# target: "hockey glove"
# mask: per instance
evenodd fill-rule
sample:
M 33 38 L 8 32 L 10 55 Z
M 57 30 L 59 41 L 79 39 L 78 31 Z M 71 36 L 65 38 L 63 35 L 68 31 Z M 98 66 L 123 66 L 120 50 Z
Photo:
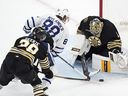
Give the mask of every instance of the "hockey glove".
M 53 78 L 53 72 L 49 69 L 42 69 L 42 73 L 44 73 L 46 78 L 50 78 L 49 79 Z
M 122 52 L 118 49 L 113 49 L 112 52 L 116 54 L 119 53 L 120 53 Z
M 94 36 L 90 36 L 88 39 L 91 46 L 96 47 L 100 46 L 101 45 L 101 41 L 98 37 Z
M 128 59 L 127 55 L 120 53 L 118 53 L 117 56 L 117 62 L 116 62 L 120 68 L 128 68 Z
M 122 53 L 118 53 L 116 54 L 112 52 L 109 52 L 109 54 L 110 60 L 119 66 L 119 68 L 123 69 L 124 68 L 128 68 L 128 58 L 127 54 Z

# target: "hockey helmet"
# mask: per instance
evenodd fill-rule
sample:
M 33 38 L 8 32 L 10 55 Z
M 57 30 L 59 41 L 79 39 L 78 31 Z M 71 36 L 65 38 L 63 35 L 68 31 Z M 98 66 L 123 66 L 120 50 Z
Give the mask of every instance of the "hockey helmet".
M 58 9 L 57 8 L 56 16 L 65 23 L 69 21 L 69 13 L 68 9 L 62 9 L 64 10 Z
M 89 25 L 91 33 L 96 36 L 99 36 L 103 28 L 103 22 L 102 22 L 97 18 L 93 18 L 95 19 L 91 20 Z
M 37 40 L 44 41 L 46 39 L 47 35 L 47 34 L 43 27 L 35 27 L 32 29 L 32 34 L 30 35 L 34 37 L 34 39 L 39 39 Z

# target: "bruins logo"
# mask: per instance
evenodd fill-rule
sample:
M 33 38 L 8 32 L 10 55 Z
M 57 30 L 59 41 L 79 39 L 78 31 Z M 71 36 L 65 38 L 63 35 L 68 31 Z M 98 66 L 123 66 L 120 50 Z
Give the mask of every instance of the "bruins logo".
M 101 41 L 98 37 L 94 36 L 90 36 L 88 39 L 90 44 L 92 45 L 90 46 L 96 47 L 101 45 Z

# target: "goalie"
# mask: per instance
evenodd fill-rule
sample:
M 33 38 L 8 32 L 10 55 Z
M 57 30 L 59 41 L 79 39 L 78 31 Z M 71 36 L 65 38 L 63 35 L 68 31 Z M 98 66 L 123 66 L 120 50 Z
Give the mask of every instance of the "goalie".
M 85 35 L 85 36 L 88 40 L 91 46 L 89 52 L 84 55 L 86 60 L 91 57 L 92 57 L 93 52 L 95 54 L 96 54 L 107 57 L 109 57 L 109 51 L 115 53 L 115 54 L 120 53 L 121 53 L 121 48 L 122 44 L 120 36 L 117 29 L 114 24 L 110 21 L 106 19 L 96 16 L 87 16 L 89 17 L 85 18 L 81 21 L 79 26 L 77 30 L 77 34 L 81 34 Z

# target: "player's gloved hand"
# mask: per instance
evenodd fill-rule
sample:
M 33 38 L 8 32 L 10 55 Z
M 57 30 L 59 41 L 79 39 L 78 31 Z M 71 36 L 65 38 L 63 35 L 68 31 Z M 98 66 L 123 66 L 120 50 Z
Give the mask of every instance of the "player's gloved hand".
M 101 45 L 101 41 L 98 37 L 94 36 L 90 36 L 88 39 L 91 46 L 96 47 L 100 46 Z
M 42 69 L 42 73 L 44 73 L 46 78 L 50 78 L 49 79 L 53 78 L 53 73 L 50 69 L 50 68 L 46 69 Z
M 53 79 L 50 79 L 45 77 L 43 78 L 42 79 L 42 83 L 43 89 L 44 91 L 48 89 L 49 85 L 50 86 Z

